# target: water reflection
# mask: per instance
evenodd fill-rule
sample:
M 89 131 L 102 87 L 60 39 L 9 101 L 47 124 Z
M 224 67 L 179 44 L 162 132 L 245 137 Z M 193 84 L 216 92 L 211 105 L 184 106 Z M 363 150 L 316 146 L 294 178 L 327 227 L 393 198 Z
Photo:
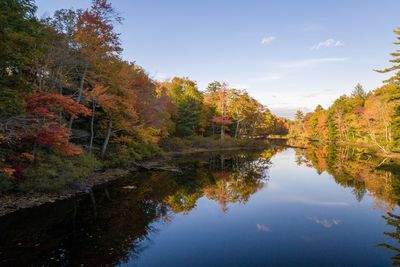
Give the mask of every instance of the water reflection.
M 289 262 L 284 253 L 295 255 L 307 252 L 311 261 L 302 265 L 325 264 L 341 258 L 336 257 L 337 245 L 342 241 L 352 249 L 350 257 L 356 258 L 358 252 L 366 249 L 348 241 L 351 232 L 360 239 L 367 237 L 372 241 L 378 228 L 381 241 L 373 244 L 390 252 L 392 263 L 396 265 L 400 264 L 400 216 L 395 214 L 400 199 L 399 182 L 400 166 L 397 160 L 372 158 L 362 148 L 318 146 L 307 144 L 307 149 L 296 149 L 294 161 L 299 165 L 292 167 L 293 159 L 282 156 L 280 165 L 275 166 L 271 158 L 285 149 L 273 148 L 260 152 L 234 152 L 222 154 L 207 154 L 175 159 L 173 163 L 183 169 L 183 174 L 160 172 L 137 173 L 95 190 L 88 195 L 22 211 L 0 218 L 0 266 L 95 266 L 132 265 L 156 244 L 151 239 L 160 231 L 166 230 L 162 225 L 173 225 L 176 220 L 196 212 L 199 202 L 209 201 L 219 206 L 220 221 L 211 223 L 216 229 L 202 229 L 197 235 L 189 230 L 186 234 L 192 234 L 191 241 L 204 238 L 201 233 L 206 233 L 213 243 L 201 243 L 190 257 L 199 254 L 196 250 L 210 247 L 210 259 L 218 248 L 211 245 L 233 240 L 221 246 L 230 249 L 225 253 L 215 254 L 216 263 L 223 259 L 226 264 L 244 266 L 249 263 L 239 261 L 239 255 L 251 256 L 253 265 L 277 265 L 281 262 L 274 258 L 281 254 L 286 266 L 302 266 L 299 262 Z M 306 181 L 290 179 L 290 175 L 300 173 L 309 168 L 315 169 L 317 173 L 312 179 L 318 178 L 318 174 L 328 173 L 341 188 L 350 189 L 359 203 L 365 198 L 372 199 L 376 209 L 385 211 L 383 219 L 392 231 L 385 231 L 381 228 L 382 218 L 371 213 L 364 217 L 356 218 L 346 215 L 346 209 L 352 214 L 357 207 L 340 193 L 332 199 L 320 197 L 324 194 L 317 194 L 322 187 L 304 188 L 315 184 L 315 180 Z M 201 221 L 194 227 L 202 227 L 210 209 L 202 207 L 194 219 Z M 380 222 L 371 220 L 371 227 L 366 230 L 355 229 L 356 221 L 379 218 Z M 246 251 L 232 252 L 240 246 L 234 240 L 243 240 Z M 279 175 L 270 179 L 268 174 L 274 165 Z M 253 195 L 259 197 L 250 208 L 247 204 Z M 184 234 L 179 232 L 165 242 L 172 242 Z M 330 249 L 319 251 L 328 241 L 333 245 Z M 380 253 L 371 264 L 382 263 Z M 268 254 L 255 248 L 269 248 Z M 356 216 L 360 216 L 367 212 L 361 209 Z M 286 186 L 295 188 L 284 192 Z M 290 190 L 303 191 L 300 195 Z M 228 236 L 223 235 L 226 228 Z M 199 262 L 199 266 L 208 264 Z M 252 235 L 254 230 L 259 235 Z M 372 257 L 375 252 L 367 254 Z M 268 240 L 260 239 L 268 236 Z
M 341 223 L 341 220 L 335 219 L 319 219 L 318 217 L 314 216 L 313 217 L 309 217 L 309 219 L 317 224 L 321 225 L 326 228 L 330 228 L 335 225 L 337 225 Z
M 378 246 L 385 248 L 394 252 L 396 254 L 390 259 L 392 259 L 393 265 L 398 266 L 400 265 L 400 244 L 399 246 L 400 240 L 400 216 L 394 214 L 390 212 L 385 216 L 382 217 L 388 222 L 386 223 L 394 228 L 394 232 L 385 232 L 384 234 L 397 242 L 395 245 L 384 243 L 379 244 Z
M 372 157 L 365 148 L 359 148 L 346 146 L 326 145 L 314 145 L 308 144 L 306 149 L 296 149 L 296 162 L 316 169 L 319 174 L 326 172 L 333 176 L 336 182 L 340 185 L 346 188 L 351 188 L 356 200 L 361 201 L 366 193 L 375 199 L 375 208 L 383 208 L 389 211 L 393 210 L 399 203 L 400 199 L 400 161 L 392 159 Z
M 374 199 L 374 208 L 383 209 L 388 212 L 383 217 L 386 221 L 388 225 L 394 228 L 394 232 L 384 232 L 384 234 L 392 239 L 392 244 L 382 243 L 377 246 L 388 249 L 397 253 L 392 259 L 393 265 L 400 265 L 400 216 L 392 213 L 400 202 L 400 161 L 396 159 L 383 158 L 371 156 L 367 148 L 360 148 L 348 146 L 322 145 L 307 143 L 301 145 L 307 149 L 296 149 L 296 161 L 299 165 L 303 164 L 316 169 L 319 174 L 326 172 L 333 176 L 336 182 L 342 186 L 347 188 L 351 188 L 355 198 L 360 202 L 367 193 Z M 334 220 L 330 221 L 314 219 L 314 221 L 323 225 L 329 227 L 340 222 Z
M 74 266 L 82 264 L 86 266 L 112 266 L 136 257 L 145 249 L 144 244 L 150 233 L 158 230 L 151 227 L 154 221 L 170 222 L 175 213 L 186 213 L 196 207 L 197 200 L 203 196 L 216 201 L 225 213 L 228 209 L 228 204 L 237 202 L 245 203 L 252 194 L 263 187 L 267 179 L 267 171 L 270 165 L 270 159 L 278 149 L 270 149 L 257 153 L 239 153 L 207 155 L 199 155 L 193 160 L 177 159 L 176 162 L 184 171 L 182 175 L 163 172 L 141 173 L 120 180 L 78 199 L 61 201 L 36 208 L 22 211 L 0 218 L 0 229 L 7 229 L 0 232 L 0 257 L 2 266 L 45 266 L 49 265 L 64 266 Z

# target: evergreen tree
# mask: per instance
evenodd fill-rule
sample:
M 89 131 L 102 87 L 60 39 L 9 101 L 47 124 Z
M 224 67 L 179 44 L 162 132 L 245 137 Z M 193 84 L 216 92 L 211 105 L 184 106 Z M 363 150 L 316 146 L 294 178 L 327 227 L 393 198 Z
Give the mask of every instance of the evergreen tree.
M 382 70 L 376 70 L 377 72 L 382 73 L 393 73 L 395 74 L 383 82 L 388 83 L 395 84 L 397 88 L 396 92 L 392 95 L 391 100 L 400 99 L 400 48 L 395 51 L 389 54 L 394 58 L 389 61 L 394 65 L 390 67 Z M 395 112 L 393 116 L 391 128 L 392 140 L 392 146 L 394 150 L 400 150 L 400 105 L 398 104 L 395 109 Z M 397 41 L 394 42 L 395 45 L 400 45 L 400 26 L 394 30 L 395 35 L 397 35 Z
M 374 70 L 380 73 L 389 73 L 393 72 L 395 73 L 393 76 L 383 82 L 390 83 L 395 83 L 400 86 L 400 50 L 398 49 L 394 52 L 390 53 L 390 55 L 394 58 L 390 60 L 388 60 L 392 63 L 394 63 L 392 67 L 386 68 L 382 70 Z M 396 37 L 398 41 L 397 41 L 392 44 L 399 45 L 400 45 L 400 27 L 399 27 L 394 30 L 394 33 L 398 36 Z
M 197 132 L 197 128 L 200 122 L 201 102 L 192 97 L 188 97 L 183 100 L 179 104 L 177 113 L 176 118 L 176 135 L 180 137 L 195 135 Z

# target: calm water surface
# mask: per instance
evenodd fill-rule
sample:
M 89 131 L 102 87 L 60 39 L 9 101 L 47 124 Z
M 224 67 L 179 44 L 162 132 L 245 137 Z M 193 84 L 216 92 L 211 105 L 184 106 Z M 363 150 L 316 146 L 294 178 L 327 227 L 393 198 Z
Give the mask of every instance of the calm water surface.
M 184 170 L 182 175 L 163 172 L 137 173 L 108 185 L 97 188 L 93 194 L 25 210 L 0 218 L 0 266 L 231 266 L 390 266 L 398 264 L 400 221 L 397 209 L 400 189 L 398 173 L 400 169 L 395 161 L 369 158 L 357 150 L 320 147 L 305 150 L 283 149 L 269 149 L 257 152 L 238 152 L 226 154 L 204 154 L 177 159 L 174 163 Z

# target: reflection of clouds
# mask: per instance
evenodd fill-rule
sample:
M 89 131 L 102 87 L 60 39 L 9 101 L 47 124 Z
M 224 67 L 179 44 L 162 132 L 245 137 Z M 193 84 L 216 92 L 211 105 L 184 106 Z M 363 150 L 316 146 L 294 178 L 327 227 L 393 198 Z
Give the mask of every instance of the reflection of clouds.
M 349 203 L 340 201 L 324 201 L 312 199 L 306 197 L 292 196 L 284 196 L 280 198 L 281 202 L 294 203 L 304 204 L 311 205 L 330 206 L 349 206 Z
M 271 231 L 269 230 L 271 229 L 264 224 L 256 224 L 256 226 L 259 231 L 267 232 Z
M 320 219 L 315 216 L 307 218 L 309 219 L 317 224 L 319 224 L 326 228 L 330 228 L 335 225 L 337 225 L 341 223 L 341 220 L 333 219 Z

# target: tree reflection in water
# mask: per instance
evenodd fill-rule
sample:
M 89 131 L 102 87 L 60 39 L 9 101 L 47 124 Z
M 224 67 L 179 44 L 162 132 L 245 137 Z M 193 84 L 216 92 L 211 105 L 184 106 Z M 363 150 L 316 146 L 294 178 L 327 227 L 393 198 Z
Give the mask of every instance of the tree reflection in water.
M 0 229 L 7 229 L 0 232 L 0 266 L 74 266 L 82 264 L 86 266 L 111 266 L 134 259 L 148 246 L 152 246 L 148 239 L 157 231 L 155 225 L 172 221 L 175 214 L 190 212 L 196 205 L 199 199 L 204 197 L 219 204 L 223 212 L 229 212 L 229 205 L 233 203 L 246 203 L 253 194 L 268 184 L 268 170 L 271 165 L 271 157 L 281 149 L 269 149 L 262 152 L 235 152 L 223 154 L 199 155 L 195 157 L 174 159 L 174 164 L 183 169 L 183 175 L 165 172 L 150 172 L 136 173 L 107 185 L 99 187 L 90 194 L 75 199 L 65 200 L 31 209 L 23 210 L 0 218 Z M 400 202 L 400 161 L 371 157 L 365 149 L 335 146 L 318 146 L 307 144 L 307 149 L 296 149 L 296 163 L 314 168 L 318 174 L 326 172 L 333 176 L 336 183 L 346 188 L 351 188 L 355 197 L 359 202 L 367 194 L 374 198 L 376 208 L 380 208 L 389 212 L 384 217 L 388 225 L 394 227 L 394 233 L 383 233 L 392 238 L 392 242 L 378 245 L 397 253 L 392 259 L 394 264 L 400 264 L 400 216 L 393 213 Z M 318 221 L 324 224 L 332 222 Z
M 334 177 L 336 183 L 342 186 L 351 188 L 356 199 L 360 202 L 367 192 L 375 201 L 375 208 L 383 208 L 387 213 L 383 218 L 387 221 L 387 225 L 394 227 L 395 231 L 391 233 L 385 231 L 385 235 L 391 237 L 396 245 L 382 243 L 378 245 L 398 253 L 392 259 L 394 265 L 400 265 L 400 216 L 393 213 L 395 209 L 400 203 L 400 161 L 397 159 L 393 159 L 374 157 L 370 155 L 368 149 L 345 146 L 314 145 L 310 143 L 302 144 L 307 149 L 296 149 L 296 162 L 316 169 L 318 173 L 327 172 Z
M 400 245 L 399 247 L 400 239 L 400 216 L 394 214 L 390 212 L 388 212 L 386 216 L 382 216 L 387 222 L 387 224 L 395 228 L 395 232 L 385 232 L 384 234 L 392 239 L 398 243 L 395 245 L 388 244 L 384 243 L 377 245 L 379 246 L 390 250 L 395 252 L 397 254 L 392 257 L 392 261 L 393 265 L 398 266 L 400 265 Z
M 155 229 L 152 225 L 156 222 L 169 222 L 175 213 L 187 213 L 195 207 L 198 199 L 204 196 L 209 199 L 218 202 L 224 212 L 228 210 L 228 203 L 245 203 L 252 194 L 263 187 L 267 179 L 267 171 L 270 165 L 270 159 L 278 150 L 269 149 L 262 152 L 252 153 L 240 153 L 205 155 L 190 160 L 176 159 L 175 163 L 184 170 L 182 175 L 160 172 L 137 173 L 108 185 L 96 189 L 93 193 L 76 199 L 66 200 L 22 211 L 0 218 L 0 229 L 8 229 L 0 233 L 0 266 L 66 266 L 83 264 L 87 266 L 114 265 L 135 257 L 141 253 L 149 242 L 144 242 Z

